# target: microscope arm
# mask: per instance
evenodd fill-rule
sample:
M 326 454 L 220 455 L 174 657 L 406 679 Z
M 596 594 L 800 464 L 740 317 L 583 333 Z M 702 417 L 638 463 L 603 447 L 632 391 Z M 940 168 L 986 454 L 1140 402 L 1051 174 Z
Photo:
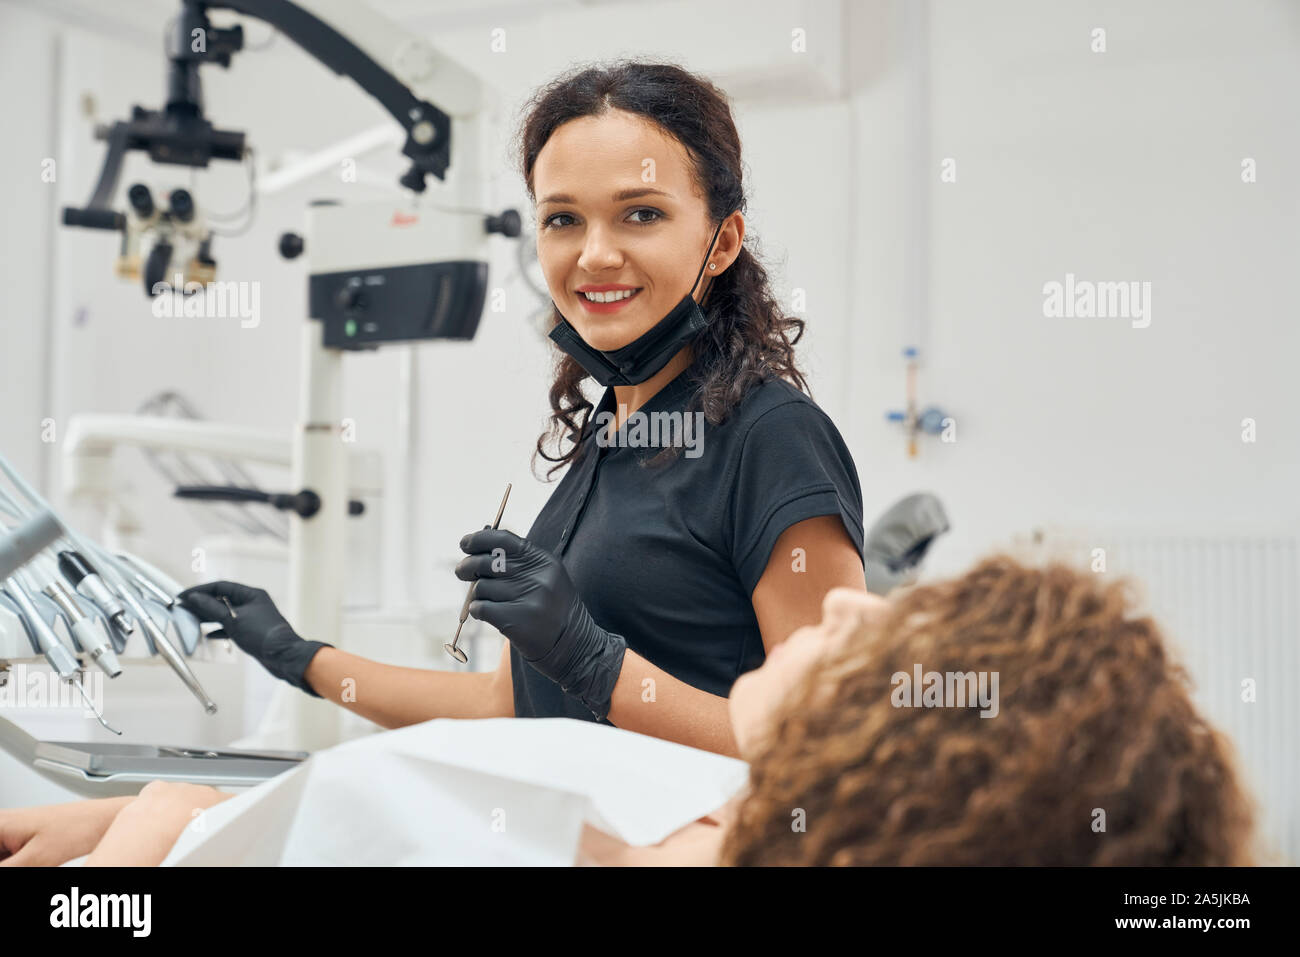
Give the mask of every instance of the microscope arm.
M 478 77 L 380 13 L 355 0 L 182 0 L 180 13 L 171 24 L 167 47 L 169 66 L 166 105 L 160 112 L 134 107 L 131 118 L 101 129 L 97 134 L 109 144 L 96 188 L 85 207 L 65 207 L 63 224 L 126 233 L 130 222 L 126 215 L 110 208 L 126 151 L 145 150 L 154 162 L 204 168 L 212 159 L 239 160 L 245 155 L 244 133 L 217 129 L 204 117 L 199 67 L 207 62 L 229 67 L 233 54 L 243 49 L 242 28 L 212 28 L 207 16 L 209 10 L 225 10 L 263 20 L 337 74 L 349 77 L 393 115 L 406 134 L 402 152 L 412 160 L 412 167 L 401 177 L 400 184 L 416 193 L 424 192 L 427 173 L 445 181 L 449 167 L 467 162 L 460 191 L 471 196 L 476 188 L 477 128 L 486 100 L 486 87 Z M 469 124 L 456 138 L 472 141 L 463 159 L 459 147 L 453 164 L 451 118 Z
M 451 117 L 469 118 L 483 108 L 484 85 L 476 76 L 405 29 L 364 4 L 346 0 L 203 0 L 200 5 L 208 10 L 223 9 L 261 19 L 339 75 L 348 76 L 376 100 L 399 122 L 408 135 L 402 151 L 414 164 L 401 182 L 416 192 L 423 191 L 426 172 L 443 179 L 451 159 Z M 424 97 L 438 100 L 438 107 Z

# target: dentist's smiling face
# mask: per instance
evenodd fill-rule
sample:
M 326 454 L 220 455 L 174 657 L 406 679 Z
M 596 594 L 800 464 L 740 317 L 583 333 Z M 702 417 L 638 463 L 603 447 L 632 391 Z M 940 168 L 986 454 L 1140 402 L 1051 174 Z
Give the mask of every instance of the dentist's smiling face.
M 706 202 L 694 180 L 688 155 L 682 144 L 650 122 L 625 111 L 611 110 L 601 115 L 576 118 L 557 128 L 538 155 L 534 170 L 539 261 L 556 307 L 592 348 L 607 352 L 627 345 L 655 325 L 685 297 L 701 266 L 716 224 L 709 222 Z M 710 279 L 724 268 L 720 261 L 716 270 L 705 270 L 693 296 L 700 301 Z

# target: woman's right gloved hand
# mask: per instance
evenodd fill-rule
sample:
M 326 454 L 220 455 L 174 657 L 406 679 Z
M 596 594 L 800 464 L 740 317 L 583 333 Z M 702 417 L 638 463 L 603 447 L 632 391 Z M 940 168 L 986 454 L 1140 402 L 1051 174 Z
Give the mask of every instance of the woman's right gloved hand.
M 258 660 L 271 674 L 316 697 L 320 697 L 305 680 L 304 675 L 312 658 L 321 648 L 334 646 L 322 642 L 305 640 L 297 635 L 275 606 L 266 591 L 227 581 L 218 581 L 195 586 L 180 593 L 176 598 L 202 620 L 220 624 L 225 633 L 246 653 Z

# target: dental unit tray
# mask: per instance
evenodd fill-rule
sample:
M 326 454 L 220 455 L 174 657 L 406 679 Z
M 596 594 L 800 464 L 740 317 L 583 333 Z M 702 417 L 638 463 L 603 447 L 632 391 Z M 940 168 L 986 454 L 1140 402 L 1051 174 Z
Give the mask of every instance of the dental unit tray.
M 308 757 L 310 752 L 167 746 L 110 742 L 39 741 L 12 722 L 0 716 L 0 749 L 60 786 L 89 797 L 133 795 L 152 779 L 237 788 L 252 787 L 295 767 Z
M 307 752 L 277 751 L 250 751 L 104 742 L 38 742 L 35 751 L 35 758 L 95 776 L 107 777 L 117 774 L 144 774 L 152 777 L 165 776 L 194 781 L 196 773 L 206 778 L 214 774 L 224 777 L 254 778 L 259 782 L 294 767 L 308 756 Z

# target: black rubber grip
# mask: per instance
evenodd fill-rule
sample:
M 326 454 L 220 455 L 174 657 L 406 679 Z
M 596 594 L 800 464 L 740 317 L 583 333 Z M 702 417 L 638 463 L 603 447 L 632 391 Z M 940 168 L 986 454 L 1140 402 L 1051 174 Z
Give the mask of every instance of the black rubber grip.
M 126 223 L 126 218 L 122 213 L 111 210 L 88 208 L 64 207 L 63 212 L 63 225 L 114 231 L 124 231 Z

